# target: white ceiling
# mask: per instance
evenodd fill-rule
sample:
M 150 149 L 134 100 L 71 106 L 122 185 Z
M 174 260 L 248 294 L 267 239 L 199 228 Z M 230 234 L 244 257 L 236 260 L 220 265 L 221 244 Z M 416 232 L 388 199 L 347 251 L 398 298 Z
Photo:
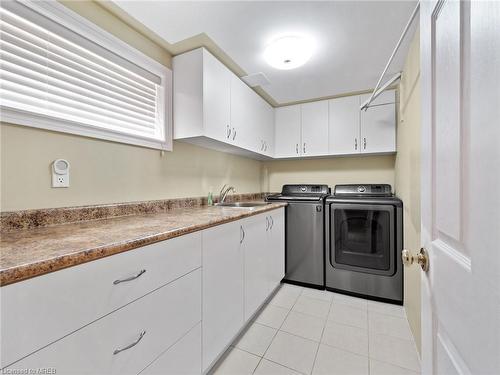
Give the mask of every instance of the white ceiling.
M 172 45 L 201 33 L 205 33 L 248 74 L 263 72 L 269 79 L 271 84 L 262 88 L 280 104 L 290 102 L 330 96 L 373 88 L 417 1 L 228 1 L 149 1 L 113 0 L 119 7 Z M 267 65 L 262 56 L 266 45 L 277 36 L 288 33 L 308 35 L 316 40 L 317 46 L 316 52 L 305 65 L 293 70 L 277 70 Z M 390 69 L 389 74 L 401 70 L 411 36 L 410 34 Z

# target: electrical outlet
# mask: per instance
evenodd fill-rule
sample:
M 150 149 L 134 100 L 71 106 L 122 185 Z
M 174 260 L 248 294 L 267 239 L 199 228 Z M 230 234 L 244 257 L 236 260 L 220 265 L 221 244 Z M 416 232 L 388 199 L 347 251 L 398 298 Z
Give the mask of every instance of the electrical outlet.
M 52 187 L 55 188 L 65 187 L 69 187 L 69 174 L 63 175 L 59 175 L 55 173 L 53 173 L 52 178 Z
M 60 188 L 69 187 L 69 161 L 62 159 L 56 159 L 52 164 L 52 188 Z

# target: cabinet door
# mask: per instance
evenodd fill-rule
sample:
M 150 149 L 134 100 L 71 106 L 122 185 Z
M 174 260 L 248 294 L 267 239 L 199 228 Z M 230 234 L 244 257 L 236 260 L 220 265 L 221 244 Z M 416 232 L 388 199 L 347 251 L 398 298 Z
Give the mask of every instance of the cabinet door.
M 259 116 L 258 131 L 258 152 L 264 155 L 272 156 L 274 151 L 274 110 L 269 104 L 259 97 L 259 106 L 258 112 Z
M 374 106 L 369 108 L 365 111 L 361 111 L 361 153 L 371 153 L 396 152 L 396 122 L 395 103 Z
M 49 345 L 17 362 L 9 368 L 13 374 L 15 369 L 38 368 L 55 368 L 58 374 L 81 374 L 134 375 L 138 373 L 180 339 L 201 320 L 201 270 L 198 269 L 161 288 L 90 324 Z
M 329 112 L 328 101 L 319 101 L 301 105 L 301 132 L 302 136 L 301 151 L 302 156 L 311 156 L 324 155 L 328 154 L 328 110 Z
M 284 208 L 277 210 L 271 211 L 269 216 L 270 220 L 270 228 L 268 231 L 268 247 L 267 245 L 269 264 L 269 292 L 271 292 L 279 285 L 285 274 L 285 237 L 284 214 Z
M 181 339 L 170 348 L 143 371 L 139 375 L 163 375 L 167 374 L 184 375 L 194 375 L 202 373 L 201 368 L 201 323 L 199 323 Z
M 301 132 L 301 109 L 300 105 L 292 105 L 294 106 L 281 107 L 275 109 L 275 157 L 296 157 L 300 156 Z
M 240 221 L 244 232 L 244 239 L 242 244 L 245 260 L 245 320 L 250 319 L 264 301 L 268 295 L 267 256 L 267 240 L 266 229 L 268 220 L 266 215 L 257 215 Z
M 203 332 L 203 369 L 206 370 L 231 341 L 243 325 L 244 304 L 243 267 L 243 253 L 240 247 L 240 222 L 232 222 L 202 231 L 203 255 L 202 259 L 203 279 L 203 320 L 202 324 Z
M 203 50 L 203 106 L 204 128 L 206 136 L 222 141 L 227 142 L 231 136 L 230 111 L 230 100 L 231 72 L 221 63 L 214 57 L 205 50 Z
M 227 142 L 232 143 L 240 147 L 257 152 L 257 141 L 258 135 L 256 131 L 258 128 L 258 103 L 256 99 L 257 94 L 236 76 L 232 76 L 231 83 L 231 121 L 230 136 Z
M 329 100 L 329 154 L 335 155 L 344 154 L 352 154 L 359 153 L 361 149 L 360 142 L 360 109 L 359 111 L 360 100 L 360 96 L 351 96 Z
M 36 277 L 17 283 L 1 287 L 0 320 L 1 334 L 0 351 L 1 367 L 13 362 L 116 310 L 201 266 L 201 233 L 193 233 L 153 244 L 136 249 Z M 138 274 L 142 270 L 146 270 L 140 276 L 131 281 L 114 284 L 115 280 L 127 278 Z
M 269 105 L 267 105 L 265 113 L 264 132 L 266 134 L 265 143 L 265 149 L 266 155 L 273 157 L 274 155 L 275 133 L 274 126 L 275 128 L 274 115 L 274 109 Z

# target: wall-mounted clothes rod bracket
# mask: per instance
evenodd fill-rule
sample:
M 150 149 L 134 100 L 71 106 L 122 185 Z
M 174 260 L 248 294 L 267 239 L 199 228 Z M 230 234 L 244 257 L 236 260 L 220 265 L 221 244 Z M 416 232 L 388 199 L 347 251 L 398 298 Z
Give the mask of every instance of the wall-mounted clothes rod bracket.
M 374 93 L 371 98 L 367 100 L 361 105 L 360 110 L 366 110 L 371 107 L 371 103 L 383 92 L 401 78 L 403 72 L 399 72 L 391 78 L 385 83 L 375 92 Z
M 398 50 L 412 23 L 419 11 L 420 3 L 421 2 L 417 2 L 417 4 L 412 13 L 393 51 L 374 89 L 369 99 L 362 105 L 361 104 L 360 110 L 366 110 L 377 96 L 384 90 L 380 91 L 381 85 L 382 80 L 386 73 Z M 388 88 L 395 80 L 389 84 L 385 83 L 382 87 Z M 394 77 L 389 80 L 390 82 Z

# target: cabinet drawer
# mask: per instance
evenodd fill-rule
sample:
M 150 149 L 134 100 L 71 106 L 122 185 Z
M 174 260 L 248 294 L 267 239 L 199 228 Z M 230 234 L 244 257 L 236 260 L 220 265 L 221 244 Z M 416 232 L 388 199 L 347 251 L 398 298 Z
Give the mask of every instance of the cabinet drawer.
M 172 345 L 201 320 L 201 270 L 198 269 L 168 285 L 163 287 L 58 341 L 12 365 L 11 369 L 36 368 L 54 368 L 58 375 L 69 374 L 137 374 L 157 358 L 163 352 Z M 141 340 L 137 342 L 141 332 L 146 332 Z M 115 355 L 117 349 L 124 349 Z M 134 342 L 138 343 L 127 349 Z
M 183 375 L 192 375 L 201 374 L 201 323 L 199 323 L 181 339 L 142 372 L 139 374 L 144 375 L 164 375 L 168 374 Z
M 1 288 L 1 349 L 2 367 L 11 363 L 152 291 L 201 266 L 201 233 L 195 233 L 140 248 L 10 285 Z M 135 279 L 114 284 L 115 280 L 126 279 L 138 274 L 142 270 L 146 270 L 143 274 Z

